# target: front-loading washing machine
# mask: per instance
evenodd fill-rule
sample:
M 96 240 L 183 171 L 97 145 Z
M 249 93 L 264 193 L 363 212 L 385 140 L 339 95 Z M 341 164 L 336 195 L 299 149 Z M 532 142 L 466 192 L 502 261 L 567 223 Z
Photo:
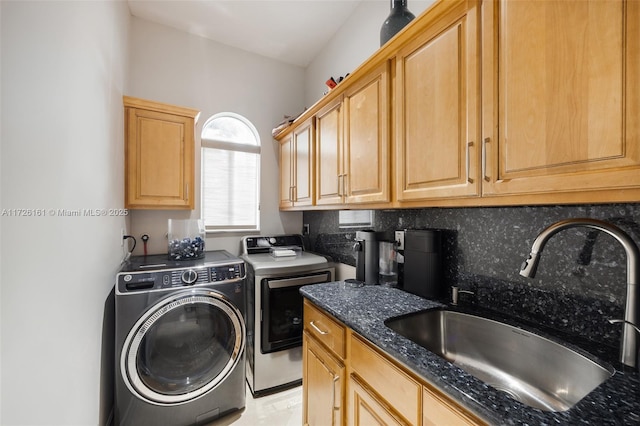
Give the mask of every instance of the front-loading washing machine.
M 204 259 L 185 261 L 171 261 L 167 255 L 133 256 L 125 263 L 117 275 L 115 293 L 115 347 L 116 351 L 115 380 L 115 424 L 120 425 L 192 425 L 205 423 L 245 406 L 245 355 L 246 337 L 245 314 L 245 262 L 223 250 L 206 252 Z

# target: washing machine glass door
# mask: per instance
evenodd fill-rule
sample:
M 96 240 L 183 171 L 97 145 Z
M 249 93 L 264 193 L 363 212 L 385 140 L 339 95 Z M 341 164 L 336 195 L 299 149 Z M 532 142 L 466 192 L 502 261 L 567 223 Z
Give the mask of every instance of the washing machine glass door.
M 224 380 L 241 358 L 245 344 L 245 325 L 240 311 L 222 295 L 209 290 L 194 290 L 176 294 L 158 303 L 147 311 L 132 329 L 125 342 L 126 350 L 122 352 L 121 365 L 125 383 L 139 398 L 160 405 L 180 404 L 202 396 Z

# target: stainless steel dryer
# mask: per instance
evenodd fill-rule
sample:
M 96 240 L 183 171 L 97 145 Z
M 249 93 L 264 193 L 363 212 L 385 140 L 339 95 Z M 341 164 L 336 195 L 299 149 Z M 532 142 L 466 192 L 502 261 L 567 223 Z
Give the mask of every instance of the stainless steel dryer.
M 242 238 L 242 257 L 247 264 L 247 381 L 252 394 L 257 397 L 300 385 L 302 380 L 302 361 L 303 299 L 299 291 L 302 286 L 312 284 L 333 281 L 335 272 L 333 262 L 325 257 L 305 251 L 302 235 L 283 235 L 281 236 L 254 236 Z
M 225 251 L 210 251 L 203 259 L 190 261 L 170 261 L 166 255 L 142 256 L 132 257 L 117 274 L 115 302 L 116 373 L 115 384 L 115 420 L 118 425 L 185 425 L 202 424 L 245 406 L 245 348 L 246 344 L 245 307 L 245 262 Z

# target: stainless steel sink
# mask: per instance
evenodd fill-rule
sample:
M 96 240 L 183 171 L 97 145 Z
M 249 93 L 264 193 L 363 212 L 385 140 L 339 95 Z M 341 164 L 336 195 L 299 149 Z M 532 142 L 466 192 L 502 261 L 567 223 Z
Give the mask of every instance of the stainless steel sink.
M 430 310 L 390 319 L 385 322 L 388 327 L 459 367 L 482 381 L 527 405 L 546 411 L 563 411 L 568 410 L 614 374 L 613 368 L 599 364 L 568 348 L 538 335 L 506 324 L 477 316 L 446 310 Z

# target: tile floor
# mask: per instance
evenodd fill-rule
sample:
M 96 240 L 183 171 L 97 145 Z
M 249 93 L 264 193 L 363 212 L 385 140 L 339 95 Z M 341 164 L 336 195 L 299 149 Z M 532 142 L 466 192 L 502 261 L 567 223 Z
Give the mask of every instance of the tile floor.
M 230 414 L 207 425 L 208 426 L 226 426 L 230 425 L 237 426 L 302 426 L 302 387 L 298 386 L 281 392 L 254 399 L 250 391 L 247 386 L 246 405 L 244 409 Z

